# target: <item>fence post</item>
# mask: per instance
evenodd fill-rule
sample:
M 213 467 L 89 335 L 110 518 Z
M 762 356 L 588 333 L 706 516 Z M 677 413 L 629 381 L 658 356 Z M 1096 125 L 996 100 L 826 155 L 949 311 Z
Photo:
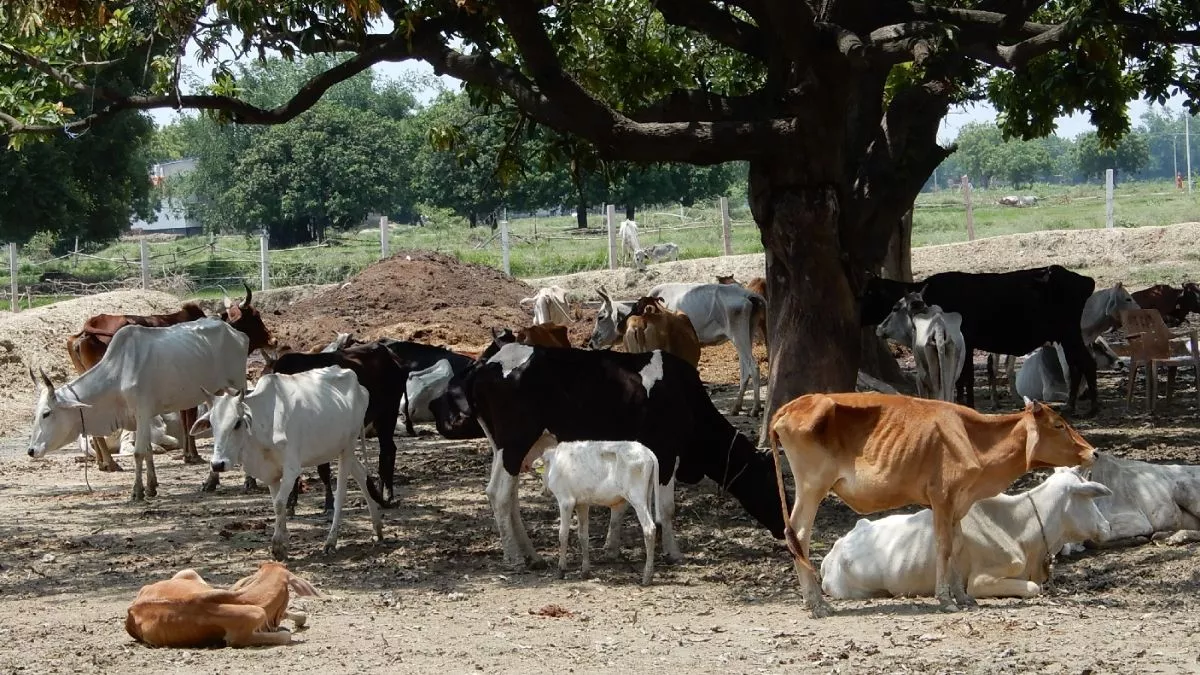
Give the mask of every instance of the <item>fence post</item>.
M 269 254 L 268 256 L 269 245 L 268 241 L 269 237 L 268 233 L 265 228 L 260 234 L 260 290 L 265 291 L 269 289 Z
M 11 304 L 10 308 L 13 313 L 19 312 L 18 295 L 18 276 L 17 253 L 17 243 L 9 243 L 9 262 L 11 289 Z
M 149 258 L 148 243 L 144 238 L 140 240 L 140 257 L 141 279 L 141 288 L 144 290 L 148 289 L 150 276 L 149 267 Z
M 78 264 L 79 252 L 79 238 L 77 235 L 75 238 L 74 254 L 73 257 L 72 268 L 73 270 L 77 269 Z
M 389 255 L 389 228 L 387 216 L 381 216 L 379 221 L 381 253 L 381 259 L 386 259 Z
M 502 254 L 502 264 L 505 274 L 511 275 L 510 264 L 510 242 L 506 207 L 499 224 L 500 230 Z
M 722 196 L 720 199 L 720 205 L 722 224 L 723 255 L 728 256 L 732 255 L 731 236 L 731 224 L 729 212 L 729 206 L 727 197 Z
M 616 234 L 614 223 L 615 219 L 615 206 L 610 204 L 606 208 L 609 267 L 610 271 L 617 268 L 617 257 Z
M 969 241 L 973 241 L 975 237 L 973 215 L 972 190 L 970 180 L 968 175 L 963 175 L 961 180 L 962 189 L 964 193 L 965 206 L 966 210 L 966 223 L 968 238 Z
M 1114 229 L 1114 169 L 1106 169 L 1105 175 L 1106 221 L 1106 229 Z

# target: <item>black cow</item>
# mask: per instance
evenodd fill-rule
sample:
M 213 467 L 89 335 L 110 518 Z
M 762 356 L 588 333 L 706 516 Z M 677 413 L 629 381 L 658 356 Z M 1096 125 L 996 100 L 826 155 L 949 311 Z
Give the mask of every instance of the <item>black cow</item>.
M 1092 415 L 1098 410 L 1096 387 L 1096 363 L 1083 343 L 1080 325 L 1083 306 L 1094 291 L 1095 280 L 1056 265 L 1004 273 L 979 273 L 949 272 L 932 275 L 923 281 L 912 284 L 871 277 L 863 294 L 861 322 L 864 327 L 876 325 L 884 320 L 897 300 L 906 292 L 922 291 L 926 303 L 939 305 L 944 311 L 962 314 L 962 330 L 968 352 L 978 349 L 1001 354 L 1024 355 L 1050 342 L 1061 343 L 1069 365 L 1071 382 L 1067 410 L 1074 412 L 1080 380 L 1085 376 L 1089 387 Z M 964 392 L 967 405 L 974 407 L 973 368 L 966 367 L 959 378 L 958 389 Z
M 454 377 L 445 394 L 431 405 L 440 431 L 449 438 L 475 419 L 485 429 L 497 454 L 487 492 L 495 514 L 507 560 L 535 559 L 516 504 L 516 477 L 545 430 L 559 441 L 596 440 L 637 440 L 651 449 L 659 460 L 661 485 L 667 485 L 673 476 L 684 483 L 696 483 L 707 475 L 735 497 L 751 515 L 780 539 L 784 526 L 770 455 L 759 451 L 720 414 L 707 395 L 696 370 L 678 357 L 658 351 L 634 354 L 505 344 L 493 357 Z

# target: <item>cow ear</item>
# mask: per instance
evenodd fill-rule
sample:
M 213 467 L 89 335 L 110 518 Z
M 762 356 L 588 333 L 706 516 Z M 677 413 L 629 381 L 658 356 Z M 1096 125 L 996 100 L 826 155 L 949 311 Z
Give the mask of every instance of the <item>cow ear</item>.
M 188 433 L 194 437 L 198 437 L 206 432 L 210 432 L 212 428 L 210 418 L 211 410 L 210 410 L 197 418 Z
M 1094 498 L 1112 496 L 1113 493 L 1110 488 L 1101 483 L 1089 481 L 1077 484 L 1071 487 L 1071 492 L 1076 495 L 1084 497 Z
M 91 409 L 91 405 L 80 401 L 62 398 L 58 400 L 58 406 L 59 406 L 65 409 L 77 409 L 82 410 Z

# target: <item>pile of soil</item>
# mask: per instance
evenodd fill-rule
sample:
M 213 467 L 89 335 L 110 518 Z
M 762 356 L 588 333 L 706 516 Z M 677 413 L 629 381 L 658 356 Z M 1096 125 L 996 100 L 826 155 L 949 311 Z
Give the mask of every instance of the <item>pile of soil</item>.
M 280 342 L 296 349 L 307 349 L 326 344 L 339 332 L 351 332 L 357 339 L 368 340 L 387 337 L 469 350 L 482 349 L 491 339 L 491 328 L 516 328 L 533 323 L 529 311 L 518 306 L 520 299 L 533 296 L 534 288 L 493 268 L 466 263 L 448 255 L 427 251 L 405 250 L 372 265 L 343 284 L 299 301 L 282 310 L 271 326 Z

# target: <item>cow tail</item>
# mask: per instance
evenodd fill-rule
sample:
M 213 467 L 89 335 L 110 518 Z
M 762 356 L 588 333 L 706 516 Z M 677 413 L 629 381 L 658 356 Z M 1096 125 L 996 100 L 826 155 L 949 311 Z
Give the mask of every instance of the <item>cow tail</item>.
M 802 553 L 800 544 L 790 521 L 790 511 L 785 490 L 778 446 L 778 434 L 772 424 L 768 431 L 769 444 L 771 449 L 784 524 L 785 541 L 788 549 L 791 553 L 795 562 L 805 567 L 815 575 L 817 571 Z

